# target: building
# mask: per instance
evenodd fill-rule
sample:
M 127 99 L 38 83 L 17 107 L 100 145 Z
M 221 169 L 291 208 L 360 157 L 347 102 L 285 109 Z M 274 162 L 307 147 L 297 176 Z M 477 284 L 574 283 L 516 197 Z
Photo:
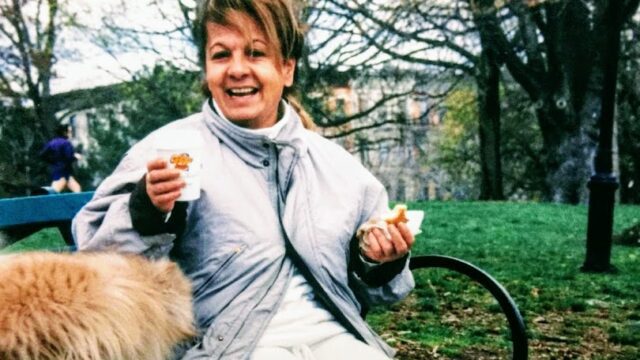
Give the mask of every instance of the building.
M 437 100 L 429 95 L 431 88 L 418 83 L 415 76 L 391 71 L 372 78 L 364 78 L 337 76 L 325 101 L 327 113 L 333 114 L 337 119 L 355 118 L 339 126 L 331 127 L 320 127 L 320 131 L 324 136 L 332 139 L 359 158 L 362 163 L 385 185 L 392 200 L 402 201 L 442 199 L 451 196 L 438 185 L 444 181 L 445 175 L 432 167 L 430 157 L 435 151 L 434 142 L 444 111 Z

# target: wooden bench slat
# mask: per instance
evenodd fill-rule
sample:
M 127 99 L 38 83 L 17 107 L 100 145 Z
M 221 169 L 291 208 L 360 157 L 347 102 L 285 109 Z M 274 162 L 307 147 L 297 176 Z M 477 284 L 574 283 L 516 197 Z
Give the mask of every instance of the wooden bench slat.
M 70 221 L 80 209 L 85 204 L 92 198 L 94 192 L 82 192 L 80 193 L 68 193 L 17 198 L 0 199 L 0 229 L 7 228 L 19 225 L 45 223 L 59 221 Z

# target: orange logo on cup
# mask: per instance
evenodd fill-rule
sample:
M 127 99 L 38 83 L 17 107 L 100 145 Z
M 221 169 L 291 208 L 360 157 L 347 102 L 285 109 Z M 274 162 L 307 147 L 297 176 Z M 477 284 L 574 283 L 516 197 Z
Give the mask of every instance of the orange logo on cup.
M 170 159 L 170 163 L 174 165 L 176 169 L 188 171 L 189 167 L 189 165 L 193 160 L 194 159 L 190 157 L 188 153 L 182 153 L 180 154 L 173 154 Z

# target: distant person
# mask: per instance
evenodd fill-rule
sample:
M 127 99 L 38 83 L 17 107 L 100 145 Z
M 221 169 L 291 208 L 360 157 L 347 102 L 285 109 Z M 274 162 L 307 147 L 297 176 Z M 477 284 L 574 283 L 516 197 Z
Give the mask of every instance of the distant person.
M 71 133 L 71 126 L 60 124 L 56 130 L 56 136 L 46 144 L 41 152 L 42 158 L 49 163 L 49 167 L 51 175 L 51 187 L 58 193 L 67 188 L 72 192 L 81 192 L 81 186 L 73 176 L 73 163 L 81 158 L 80 154 L 76 153 L 73 146 L 69 140 Z

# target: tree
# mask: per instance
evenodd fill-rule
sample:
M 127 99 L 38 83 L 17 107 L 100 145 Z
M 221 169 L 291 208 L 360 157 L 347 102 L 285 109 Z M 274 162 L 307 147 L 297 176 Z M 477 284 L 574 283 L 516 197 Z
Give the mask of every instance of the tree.
M 300 11 L 309 27 L 309 32 L 303 57 L 299 62 L 297 93 L 306 109 L 311 113 L 318 127 L 326 130 L 331 137 L 348 138 L 346 142 L 354 142 L 358 138 L 358 150 L 365 151 L 392 143 L 397 146 L 414 147 L 398 140 L 407 127 L 413 126 L 408 120 L 402 104 L 410 97 L 426 97 L 415 93 L 423 91 L 412 85 L 428 77 L 433 78 L 433 72 L 421 72 L 419 80 L 409 68 L 404 75 L 392 58 L 381 59 L 368 45 L 368 40 L 357 37 L 354 31 L 355 25 L 330 13 L 328 9 L 321 6 L 324 0 L 305 1 Z M 174 26 L 154 27 L 147 23 L 139 27 L 119 21 L 118 10 L 111 16 L 105 17 L 101 31 L 96 31 L 95 40 L 116 58 L 123 52 L 144 50 L 157 51 L 156 40 L 166 37 L 182 42 L 186 40 L 192 44 L 191 50 L 197 49 L 197 39 L 192 22 L 194 7 L 186 1 L 159 0 L 151 2 L 150 11 L 155 11 L 159 18 L 167 19 Z M 336 86 L 333 82 L 345 75 L 352 84 L 361 84 L 360 88 L 373 90 L 364 99 L 369 100 L 375 95 L 374 101 L 354 108 L 356 112 L 340 113 L 332 110 L 325 99 Z M 387 126 L 381 131 L 395 134 L 382 139 L 373 135 L 371 130 Z M 169 59 L 178 66 L 193 69 L 194 63 L 182 62 L 178 59 Z M 195 61 L 195 51 L 187 51 Z M 176 10 L 176 3 L 181 11 L 168 11 L 169 7 Z M 406 74 L 413 75 L 409 81 L 401 80 L 409 78 Z M 400 88 L 397 84 L 402 81 L 404 85 Z M 422 113 L 421 118 L 426 119 L 426 113 Z M 369 56 L 362 56 L 366 52 Z
M 62 8 L 67 2 L 55 0 L 40 1 L 18 0 L 5 0 L 0 3 L 0 99 L 4 104 L 3 115 L 0 119 L 0 162 L 4 168 L 0 180 L 0 192 L 15 194 L 23 194 L 36 184 L 44 185 L 46 172 L 37 155 L 43 143 L 54 134 L 56 124 L 55 107 L 51 100 L 51 81 L 55 74 L 54 67 L 57 57 L 57 46 L 63 13 Z
M 617 106 L 618 143 L 620 171 L 620 200 L 624 203 L 640 203 L 640 193 L 638 189 L 640 185 L 640 140 L 640 88 L 637 84 L 640 84 L 640 21 L 637 17 L 630 22 L 625 30 L 622 40 L 622 45 L 619 81 L 619 90 Z
M 492 42 L 496 44 L 503 61 L 513 77 L 527 93 L 532 102 L 536 104 L 538 121 L 543 138 L 543 161 L 546 173 L 546 198 L 554 201 L 574 203 L 586 201 L 586 182 L 593 169 L 591 161 L 596 145 L 596 125 L 602 102 L 604 58 L 607 42 L 606 35 L 609 28 L 618 24 L 609 24 L 603 15 L 610 1 L 552 0 L 546 1 L 507 1 L 502 8 L 495 5 L 483 9 L 486 15 L 498 19 L 504 12 L 515 15 L 500 23 L 494 21 L 491 26 Z M 638 0 L 611 1 L 626 21 L 638 6 Z
M 43 162 L 37 161 L 37 156 L 40 144 L 38 143 L 39 135 L 33 128 L 25 125 L 36 121 L 33 112 L 21 107 L 4 106 L 0 103 L 0 196 L 22 196 L 31 192 L 36 185 L 44 185 L 46 180 L 46 169 Z
M 56 120 L 48 100 L 51 95 L 51 80 L 54 73 L 53 69 L 56 58 L 56 48 L 60 26 L 60 7 L 64 5 L 64 1 L 53 0 L 41 1 L 17 0 L 4 0 L 0 6 L 0 74 L 0 96 L 6 99 L 10 99 L 13 106 L 26 106 L 33 109 L 35 115 L 33 127 L 44 136 L 52 135 Z
M 405 1 L 384 2 L 380 1 L 345 1 L 327 0 L 332 7 L 331 14 L 348 20 L 355 28 L 354 33 L 366 40 L 365 45 L 396 62 L 403 62 L 428 74 L 434 71 L 450 73 L 474 79 L 476 83 L 476 101 L 480 140 L 479 156 L 482 172 L 479 199 L 503 199 L 502 166 L 500 147 L 500 111 L 499 100 L 500 60 L 495 49 L 491 44 L 487 23 L 495 20 L 479 11 L 473 11 L 473 7 L 467 2 Z
M 486 16 L 483 10 L 493 4 L 493 0 L 481 0 L 478 7 L 474 9 L 472 0 L 470 1 L 479 36 L 481 49 L 477 63 L 476 77 L 477 87 L 477 101 L 479 112 L 480 155 L 482 170 L 482 176 L 480 196 L 480 200 L 500 200 L 504 198 L 503 191 L 503 181 L 501 147 L 501 120 L 499 87 L 501 62 L 497 48 L 492 41 L 492 29 L 496 26 L 494 17 Z
M 152 131 L 170 122 L 187 116 L 198 111 L 202 103 L 202 96 L 199 90 L 200 85 L 198 73 L 177 68 L 170 64 L 161 63 L 151 68 L 146 68 L 135 74 L 134 78 L 119 88 L 119 102 L 98 108 L 91 121 L 90 128 L 93 141 L 89 149 L 87 158 L 89 173 L 85 171 L 82 175 L 84 179 L 96 183 L 111 173 L 123 156 L 123 152 Z
M 506 85 L 500 87 L 500 98 L 504 99 L 501 105 L 501 116 L 504 124 L 501 128 L 501 142 L 505 197 L 511 199 L 520 199 L 537 200 L 541 198 L 544 187 L 539 154 L 542 146 L 542 141 L 531 105 L 516 84 L 507 81 Z M 482 172 L 480 159 L 477 154 L 480 150 L 480 143 L 477 119 L 479 110 L 476 104 L 475 88 L 458 88 L 446 97 L 444 104 L 446 111 L 441 129 L 436 141 L 437 157 L 432 162 L 432 169 L 442 169 L 449 177 L 449 189 L 456 198 L 479 198 Z
M 325 94 L 335 77 L 348 76 L 349 80 L 360 81 L 376 76 L 381 69 L 389 69 L 398 65 L 395 59 L 372 47 L 369 40 L 358 33 L 357 24 L 350 21 L 348 14 L 342 13 L 328 0 L 308 0 L 295 2 L 303 22 L 307 25 L 308 35 L 303 56 L 299 61 L 298 82 L 298 93 L 303 103 L 309 107 L 318 126 L 324 128 L 336 127 L 365 117 L 377 108 L 404 96 L 409 96 L 406 91 L 398 93 L 389 88 L 373 108 L 365 108 L 348 116 L 341 116 L 329 113 L 324 103 L 316 100 Z M 195 3 L 182 0 L 155 0 L 151 4 L 150 10 L 170 24 L 159 29 L 148 24 L 144 26 L 132 26 L 117 20 L 121 17 L 115 12 L 110 16 L 105 16 L 100 27 L 92 27 L 97 32 L 93 40 L 115 56 L 123 52 L 145 50 L 159 53 L 156 41 L 168 37 L 178 42 L 187 42 L 191 44 L 191 49 L 197 49 L 199 40 L 193 21 L 195 17 Z M 198 66 L 193 51 L 168 60 L 182 66 L 186 63 Z M 428 76 L 433 78 L 434 71 L 429 71 Z M 423 72 L 425 79 L 428 74 Z

